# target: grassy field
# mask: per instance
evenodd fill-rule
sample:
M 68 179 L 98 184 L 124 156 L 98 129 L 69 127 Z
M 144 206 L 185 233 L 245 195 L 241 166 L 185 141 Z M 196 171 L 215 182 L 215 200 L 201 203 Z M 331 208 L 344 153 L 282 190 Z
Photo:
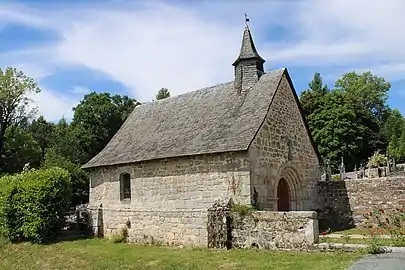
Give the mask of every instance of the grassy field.
M 254 250 L 227 250 L 219 251 L 203 249 L 181 249 L 147 246 L 140 246 L 129 244 L 114 244 L 105 240 L 93 239 L 68 242 L 62 242 L 50 245 L 18 244 L 6 244 L 0 250 L 0 269 L 73 269 L 77 270 L 84 269 L 191 269 L 293 269 L 301 270 L 310 269 L 346 269 L 349 265 L 363 254 L 359 253 L 350 253 L 336 252 L 332 253 L 320 252 L 273 252 Z

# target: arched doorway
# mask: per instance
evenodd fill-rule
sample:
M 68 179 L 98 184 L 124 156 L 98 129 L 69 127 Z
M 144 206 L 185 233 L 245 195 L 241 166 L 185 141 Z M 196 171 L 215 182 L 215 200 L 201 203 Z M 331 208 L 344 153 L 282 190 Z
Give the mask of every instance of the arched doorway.
M 287 181 L 283 178 L 281 178 L 278 184 L 277 192 L 278 206 L 278 211 L 290 211 L 290 200 L 289 187 Z

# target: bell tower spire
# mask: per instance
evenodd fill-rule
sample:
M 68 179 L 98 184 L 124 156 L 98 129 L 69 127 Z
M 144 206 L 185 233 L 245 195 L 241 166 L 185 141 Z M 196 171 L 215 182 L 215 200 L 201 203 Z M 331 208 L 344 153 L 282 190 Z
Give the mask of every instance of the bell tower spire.
M 245 92 L 256 83 L 259 81 L 260 76 L 264 74 L 264 69 L 263 65 L 265 61 L 258 53 L 254 44 L 252 36 L 248 25 L 249 19 L 245 13 L 245 27 L 243 35 L 241 49 L 239 55 L 233 64 L 235 68 L 235 88 L 238 92 L 240 94 Z

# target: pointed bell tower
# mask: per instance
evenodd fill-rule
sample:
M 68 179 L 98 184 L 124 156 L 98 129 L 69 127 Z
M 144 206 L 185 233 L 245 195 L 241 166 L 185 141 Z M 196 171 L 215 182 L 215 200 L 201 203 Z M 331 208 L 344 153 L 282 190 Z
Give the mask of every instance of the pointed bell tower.
M 238 57 L 233 64 L 235 71 L 235 78 L 234 82 L 236 91 L 240 94 L 244 93 L 258 82 L 260 76 L 264 74 L 264 69 L 263 65 L 265 61 L 258 53 L 255 47 L 251 33 L 249 27 L 247 23 L 249 19 L 246 19 L 246 23 L 243 35 L 241 48 L 240 53 Z

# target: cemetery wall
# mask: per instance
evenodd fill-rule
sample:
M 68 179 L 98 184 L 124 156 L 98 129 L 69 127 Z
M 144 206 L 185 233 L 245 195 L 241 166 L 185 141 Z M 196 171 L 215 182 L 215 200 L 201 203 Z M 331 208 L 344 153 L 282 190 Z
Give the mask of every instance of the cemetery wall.
M 375 209 L 390 210 L 402 209 L 405 205 L 405 175 L 389 176 L 388 177 L 355 179 L 340 181 L 319 181 L 316 187 L 318 195 L 313 209 L 318 213 L 319 226 L 322 231 L 329 228 L 336 229 L 342 229 L 349 228 L 354 226 L 359 227 L 363 227 L 367 226 L 367 215 Z

